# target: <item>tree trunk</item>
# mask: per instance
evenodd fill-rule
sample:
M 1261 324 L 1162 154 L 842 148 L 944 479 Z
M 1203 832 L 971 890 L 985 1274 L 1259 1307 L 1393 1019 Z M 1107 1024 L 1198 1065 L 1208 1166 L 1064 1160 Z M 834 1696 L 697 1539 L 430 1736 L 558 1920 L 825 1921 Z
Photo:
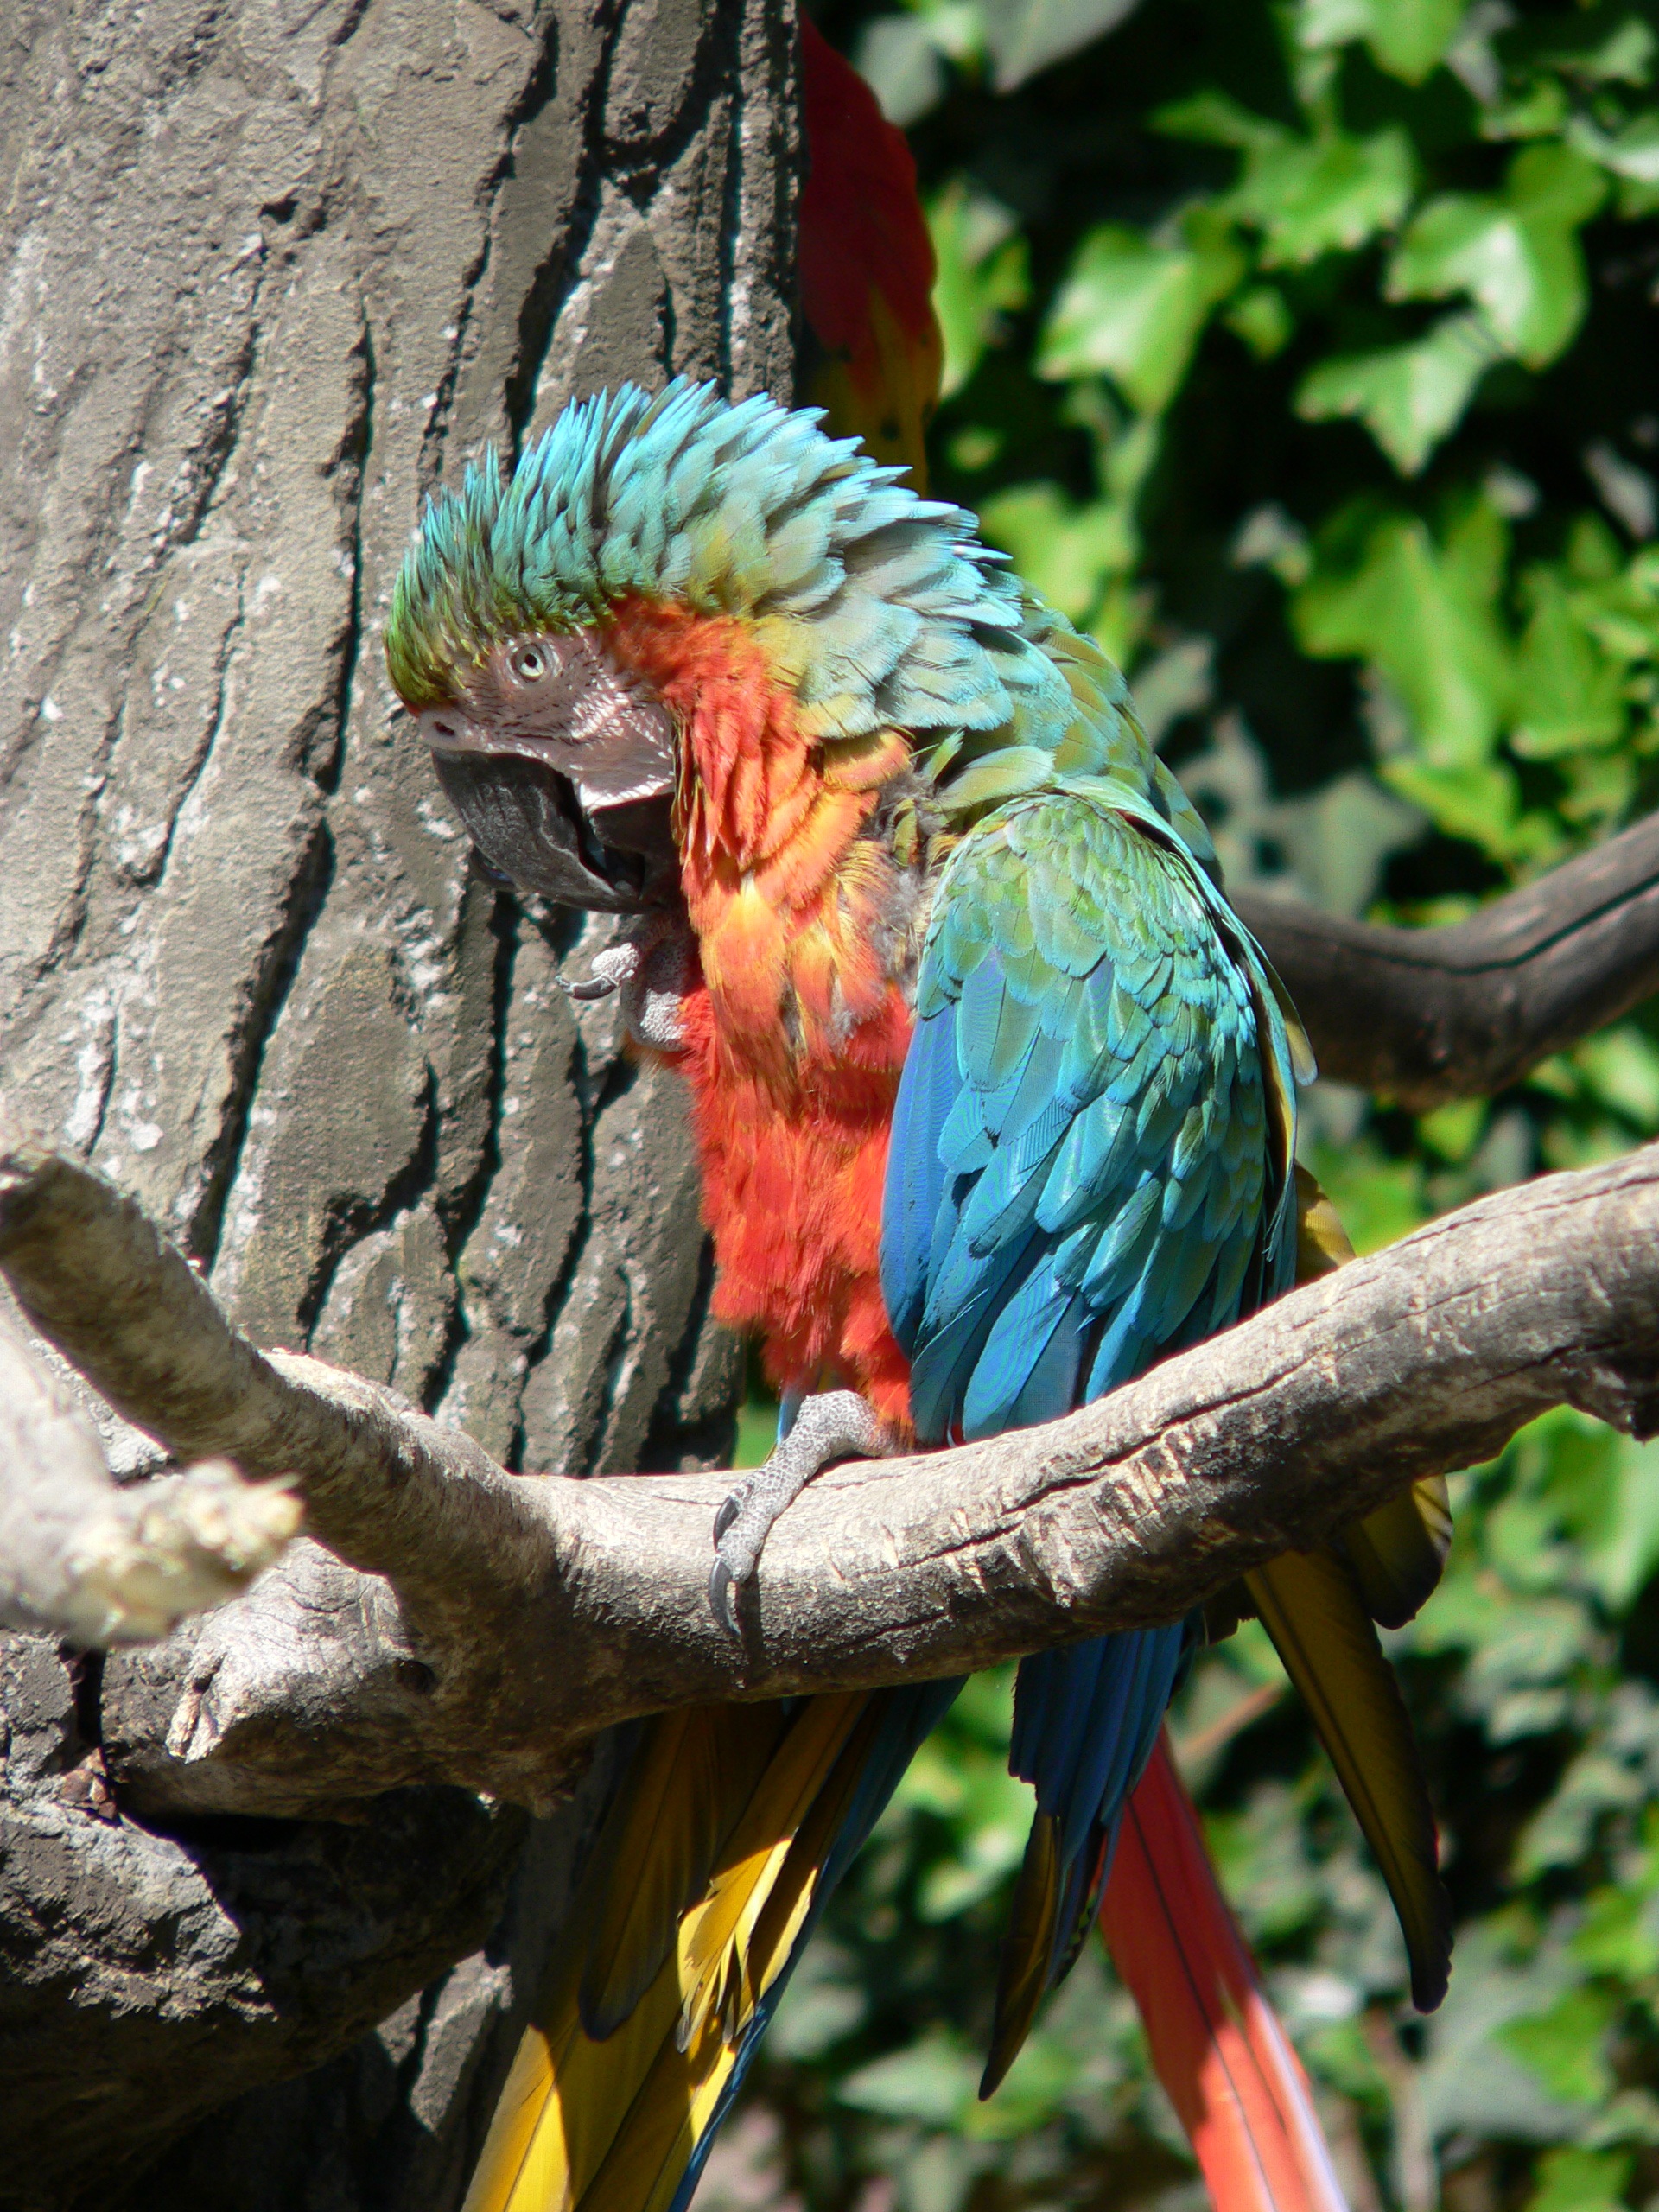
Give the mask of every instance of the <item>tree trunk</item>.
M 414 0 L 163 0 L 124 10 L 22 1 L 10 11 L 0 111 L 7 289 L 0 320 L 0 624 L 10 643 L 0 684 L 0 1096 L 15 1118 L 73 1143 L 166 1222 L 256 1342 L 313 1350 L 464 1426 L 506 1465 L 574 1471 L 710 1465 L 728 1446 L 739 1362 L 706 1314 L 709 1272 L 678 1090 L 629 1065 L 605 1007 L 572 1010 L 553 983 L 569 930 L 491 886 L 437 800 L 423 753 L 391 716 L 378 642 L 391 582 L 424 492 L 493 440 L 510 455 L 576 391 L 681 371 L 781 392 L 792 382 L 793 21 L 779 0 L 432 7 Z M 605 1757 L 566 1805 L 536 1821 L 458 1789 L 403 1789 L 353 1821 L 181 1820 L 163 1834 L 119 1809 L 120 1762 L 145 1724 L 130 1671 L 20 1636 L 0 1646 L 0 2203 L 204 2207 L 207 2212 L 447 2212 L 464 2175 L 559 1916 Z M 117 1466 L 145 1472 L 157 1447 L 110 1421 Z

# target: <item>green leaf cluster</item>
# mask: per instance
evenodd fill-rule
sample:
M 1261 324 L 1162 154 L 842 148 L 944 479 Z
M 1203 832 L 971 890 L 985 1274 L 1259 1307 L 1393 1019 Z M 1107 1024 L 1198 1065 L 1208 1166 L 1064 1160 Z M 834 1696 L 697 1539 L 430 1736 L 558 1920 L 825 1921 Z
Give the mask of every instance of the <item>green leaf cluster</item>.
M 933 454 L 938 488 L 974 507 L 1024 575 L 1124 663 L 1147 726 L 1212 822 L 1230 879 L 1383 920 L 1444 922 L 1618 830 L 1659 798 L 1659 0 L 830 0 L 821 21 L 910 128 L 933 222 L 949 373 Z M 1458 1533 L 1444 1587 L 1392 1644 L 1427 1757 L 1459 1931 L 1450 1998 L 1430 2021 L 1409 2012 L 1402 1950 L 1379 1879 L 1258 1627 L 1200 1656 L 1173 1723 L 1236 1904 L 1314 2081 L 1352 2202 L 1363 2212 L 1608 2212 L 1659 2196 L 1659 1452 L 1564 1411 L 1535 1424 L 1496 1464 L 1455 1477 Z M 1148 2072 L 1135 2013 L 1091 1946 L 997 2099 L 976 2102 L 1001 1921 L 1029 1804 L 1006 1774 L 1009 1679 L 976 1681 L 918 1761 L 826 1921 L 698 2202 L 786 2201 L 820 2212 L 981 2212 L 1203 2204 L 1183 2138 Z M 1659 1135 L 1659 1020 L 1643 1010 L 1500 1096 L 1420 1116 L 1321 1084 L 1306 1099 L 1306 1151 L 1363 1250 L 1539 1169 L 1588 1164 Z

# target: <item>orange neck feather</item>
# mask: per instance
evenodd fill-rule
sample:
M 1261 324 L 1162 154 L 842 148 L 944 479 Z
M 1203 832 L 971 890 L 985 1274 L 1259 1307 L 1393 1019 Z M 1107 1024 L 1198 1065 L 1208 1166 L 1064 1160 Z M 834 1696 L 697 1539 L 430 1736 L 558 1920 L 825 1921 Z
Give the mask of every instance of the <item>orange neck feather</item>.
M 617 610 L 609 641 L 618 661 L 647 677 L 683 733 L 677 823 L 684 893 L 702 973 L 684 1007 L 685 1043 L 677 1059 L 689 1082 L 718 1274 L 715 1312 L 734 1328 L 760 1333 L 769 1378 L 784 1389 L 851 1384 L 900 1429 L 908 1427 L 908 1367 L 892 1336 L 879 1287 L 879 1232 L 889 1122 L 912 1020 L 902 988 L 877 951 L 900 889 L 886 846 L 864 834 L 883 785 L 908 760 L 902 740 L 890 732 L 835 766 L 798 728 L 793 696 L 772 677 L 759 645 L 739 621 L 632 601 Z

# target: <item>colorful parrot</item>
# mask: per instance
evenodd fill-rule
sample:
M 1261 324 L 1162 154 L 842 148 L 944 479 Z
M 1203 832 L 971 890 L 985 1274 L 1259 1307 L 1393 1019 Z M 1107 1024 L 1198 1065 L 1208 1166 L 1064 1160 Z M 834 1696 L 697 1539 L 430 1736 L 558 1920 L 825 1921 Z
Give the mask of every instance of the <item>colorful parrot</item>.
M 1298 1198 L 1293 1154 L 1300 1035 L 1262 957 L 1224 899 L 1205 826 L 1145 740 L 1116 668 L 978 543 L 970 517 L 916 492 L 806 413 L 677 382 L 654 397 L 628 387 L 571 405 L 504 482 L 492 458 L 432 506 L 397 582 L 385 645 L 391 678 L 486 859 L 527 890 L 629 920 L 578 995 L 615 990 L 637 1048 L 681 1071 L 689 1088 L 722 1320 L 757 1337 L 785 1409 L 779 1448 L 716 1516 L 709 1599 L 734 1630 L 770 1526 L 808 1478 L 835 1457 L 985 1436 L 1061 1414 L 1229 1323 L 1294 1279 L 1300 1236 L 1316 1267 L 1340 1258 L 1339 1230 Z M 682 1711 L 650 1723 L 592 1859 L 573 1944 L 537 2007 L 473 2184 L 468 2212 L 680 2212 L 822 1906 L 958 1685 L 932 1682 L 864 1694 Z M 1159 1738 L 1165 1707 L 1203 1626 L 1198 1618 L 1038 1653 L 1019 1669 L 1012 1761 L 1037 1806 L 1004 1952 L 984 2088 L 993 2089 L 1094 1918 L 1130 1794 L 1126 1969 L 1178 2105 L 1207 2125 L 1205 2067 L 1236 2057 L 1241 1955 Z M 1444 1987 L 1448 1926 L 1408 1731 L 1370 1621 L 1413 1607 L 1440 1564 L 1428 1493 L 1375 1515 L 1345 1542 L 1257 1571 L 1247 1590 L 1305 1691 L 1400 1907 L 1420 2002 Z M 1245 2050 L 1288 2146 L 1294 2197 L 1246 2128 L 1226 2208 L 1342 2203 L 1279 2092 L 1296 2069 L 1271 2023 Z

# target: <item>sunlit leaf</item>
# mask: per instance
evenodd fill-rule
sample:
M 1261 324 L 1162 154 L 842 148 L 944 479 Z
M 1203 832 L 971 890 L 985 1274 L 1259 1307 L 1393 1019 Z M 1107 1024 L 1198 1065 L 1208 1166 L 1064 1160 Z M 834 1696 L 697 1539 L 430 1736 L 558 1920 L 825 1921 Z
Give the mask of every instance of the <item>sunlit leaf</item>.
M 1255 285 L 1242 294 L 1226 308 L 1224 318 L 1228 327 L 1243 340 L 1258 359 L 1268 359 L 1282 350 L 1294 333 L 1294 318 L 1282 292 L 1275 285 Z
M 1529 757 L 1545 758 L 1615 743 L 1624 735 L 1627 721 L 1620 669 L 1610 661 L 1580 618 L 1577 601 L 1558 572 L 1540 568 L 1527 579 L 1532 612 L 1521 643 L 1518 667 L 1517 721 L 1510 741 L 1516 752 Z
M 1430 202 L 1414 219 L 1389 266 L 1387 291 L 1394 299 L 1440 298 L 1466 291 L 1479 305 L 1496 338 L 1521 360 L 1535 368 L 1553 360 L 1572 340 L 1584 316 L 1587 296 L 1585 268 L 1576 232 L 1605 198 L 1605 181 L 1594 166 L 1566 145 L 1531 145 L 1516 156 L 1502 195 L 1448 194 Z
M 1548 2011 L 1508 2022 L 1497 2032 L 1502 2042 L 1542 2083 L 1549 2094 L 1565 2102 L 1591 2105 L 1608 2096 L 1614 2084 L 1604 2049 L 1606 2035 L 1618 2010 L 1618 2000 L 1608 1992 L 1594 1987 L 1580 1986 L 1568 1991 Z
M 1244 155 L 1239 182 L 1220 204 L 1224 210 L 1262 232 L 1265 265 L 1303 265 L 1333 250 L 1356 250 L 1378 232 L 1392 228 L 1403 214 L 1414 188 L 1416 164 L 1409 138 L 1396 126 L 1359 138 L 1329 126 L 1307 137 L 1253 113 L 1222 93 L 1209 92 L 1159 111 L 1157 126 L 1169 135 L 1236 148 Z
M 909 125 L 930 111 L 944 95 L 947 80 L 944 56 L 930 20 L 918 14 L 882 16 L 865 25 L 853 54 L 856 67 L 874 92 L 886 118 L 902 127 Z
M 1111 377 L 1134 407 L 1148 415 L 1161 412 L 1180 386 L 1202 329 L 1215 305 L 1234 288 L 1245 270 L 1245 258 L 1224 225 L 1192 220 L 1177 243 L 1154 243 L 1147 234 L 1118 225 L 1100 226 L 1084 237 L 1042 332 L 1036 364 L 1039 375 L 1055 381 L 1102 373 Z
M 937 2030 L 909 2048 L 862 2067 L 841 2082 L 836 2091 L 842 2102 L 892 2118 L 912 2118 L 941 2127 L 961 2124 L 975 2101 L 982 2062 L 944 2029 Z
M 1105 35 L 1133 12 L 1140 0 L 977 0 L 986 40 L 992 58 L 997 91 L 1008 92 L 1043 69 Z
M 1052 483 L 1039 482 L 1011 489 L 987 499 L 982 510 L 982 524 L 989 541 L 1008 551 L 1021 575 L 1076 622 L 1085 621 L 1096 605 L 1108 576 L 1130 567 L 1137 549 L 1129 513 L 1121 503 L 1103 501 L 1078 508 Z
M 1320 657 L 1355 656 L 1371 663 L 1388 677 L 1412 718 L 1426 767 L 1461 772 L 1485 767 L 1507 712 L 1514 685 L 1511 653 L 1496 606 L 1505 537 L 1502 519 L 1484 499 L 1472 502 L 1440 543 L 1415 516 L 1382 513 L 1367 528 L 1357 512 L 1326 533 L 1316 571 L 1292 600 L 1293 620 L 1304 650 Z
M 1296 35 L 1301 46 L 1313 51 L 1363 40 L 1379 67 L 1412 85 L 1421 82 L 1442 59 L 1464 16 L 1464 0 L 1301 0 L 1296 13 Z
M 938 270 L 932 300 L 945 346 L 942 390 L 947 397 L 968 384 L 987 348 L 1004 335 L 1006 315 L 1024 307 L 1029 294 L 1026 245 L 1008 209 L 960 177 L 936 194 L 926 212 Z
M 1478 383 L 1497 353 L 1478 317 L 1461 313 L 1446 318 L 1422 338 L 1412 343 L 1321 362 L 1304 380 L 1296 395 L 1296 411 L 1309 421 L 1352 417 L 1361 420 L 1402 474 L 1416 474 L 1435 448 L 1459 423 Z
M 1604 131 L 1586 118 L 1576 118 L 1569 134 L 1573 144 L 1583 154 L 1618 175 L 1644 185 L 1659 185 L 1659 111 L 1649 111 L 1614 131 Z
M 1620 2150 L 1596 2151 L 1567 2145 L 1548 2151 L 1539 2163 L 1540 2185 L 1528 2201 L 1524 2212 L 1623 2212 L 1625 2191 L 1634 2164 L 1633 2154 Z

